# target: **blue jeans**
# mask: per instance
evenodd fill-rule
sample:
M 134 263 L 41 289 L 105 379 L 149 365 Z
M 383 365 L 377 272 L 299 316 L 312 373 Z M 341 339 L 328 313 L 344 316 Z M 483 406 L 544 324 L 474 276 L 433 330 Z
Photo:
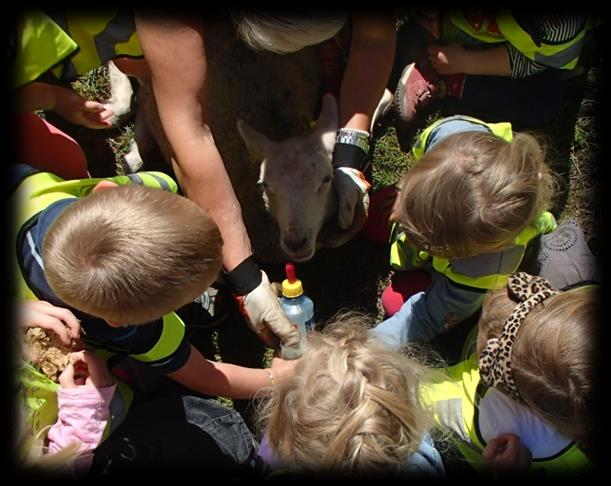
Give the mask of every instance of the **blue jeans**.
M 246 475 L 255 474 L 255 460 L 258 443 L 238 413 L 213 399 L 203 398 L 187 392 L 174 392 L 168 395 L 159 396 L 143 402 L 133 404 L 126 419 L 95 451 L 90 476 L 97 477 L 113 473 L 158 471 L 177 472 L 201 470 L 228 471 Z

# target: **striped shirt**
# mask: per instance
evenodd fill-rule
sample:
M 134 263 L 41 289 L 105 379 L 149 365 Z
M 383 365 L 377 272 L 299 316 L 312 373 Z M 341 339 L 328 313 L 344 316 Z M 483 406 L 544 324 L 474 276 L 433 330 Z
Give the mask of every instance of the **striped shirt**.
M 529 25 L 526 29 L 537 44 L 543 43 L 551 45 L 564 43 L 569 41 L 576 37 L 583 29 L 586 21 L 586 16 L 571 12 L 564 11 L 545 15 L 532 29 Z M 507 48 L 511 69 L 510 77 L 514 78 L 524 78 L 541 72 L 549 67 L 528 58 L 514 46 L 508 43 Z

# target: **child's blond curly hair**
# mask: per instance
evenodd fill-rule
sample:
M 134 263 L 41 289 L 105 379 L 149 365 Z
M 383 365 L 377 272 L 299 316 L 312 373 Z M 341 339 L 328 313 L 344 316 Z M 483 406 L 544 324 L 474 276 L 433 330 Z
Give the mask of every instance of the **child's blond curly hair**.
M 336 473 L 357 472 L 389 472 L 389 466 L 405 463 L 419 447 L 425 434 L 433 424 L 431 414 L 422 407 L 417 388 L 429 370 L 404 354 L 391 350 L 369 331 L 364 316 L 352 313 L 344 316 L 327 326 L 322 333 L 316 332 L 309 335 L 307 348 L 291 377 L 278 384 L 271 397 L 262 403 L 259 415 L 259 425 L 268 435 L 270 444 L 283 462 L 311 471 L 324 471 Z

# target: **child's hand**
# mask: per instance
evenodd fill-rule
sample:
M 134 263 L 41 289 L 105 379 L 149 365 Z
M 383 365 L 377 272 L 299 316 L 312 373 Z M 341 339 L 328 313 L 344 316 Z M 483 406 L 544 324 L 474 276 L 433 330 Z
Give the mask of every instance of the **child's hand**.
M 428 56 L 434 68 L 439 74 L 446 75 L 448 74 L 469 73 L 470 69 L 469 63 L 470 59 L 469 51 L 457 44 L 451 44 L 447 45 L 436 45 L 427 47 Z
M 101 103 L 94 101 L 87 100 L 70 89 L 59 87 L 56 96 L 56 103 L 53 110 L 70 122 L 84 126 L 93 129 L 108 128 L 112 126 L 112 118 L 114 114 L 113 110 L 108 109 Z
M 114 381 L 103 359 L 94 353 L 87 351 L 82 351 L 71 354 L 71 363 L 67 366 L 59 376 L 59 382 L 62 387 L 67 389 L 76 388 L 80 386 L 99 389 L 112 385 Z
M 517 435 L 509 433 L 505 433 L 489 441 L 482 454 L 483 461 L 491 472 L 511 471 L 516 472 L 525 471 L 529 468 L 532 458 L 532 453 L 521 441 Z
M 276 356 L 272 360 L 271 370 L 272 370 L 275 380 L 281 381 L 293 374 L 295 366 L 301 359 L 285 360 Z
M 56 333 L 64 345 L 70 345 L 72 339 L 78 339 L 80 336 L 80 322 L 71 311 L 65 308 L 57 307 L 45 301 L 24 301 L 19 304 L 19 319 L 22 328 L 27 328 L 38 327 L 52 331 Z

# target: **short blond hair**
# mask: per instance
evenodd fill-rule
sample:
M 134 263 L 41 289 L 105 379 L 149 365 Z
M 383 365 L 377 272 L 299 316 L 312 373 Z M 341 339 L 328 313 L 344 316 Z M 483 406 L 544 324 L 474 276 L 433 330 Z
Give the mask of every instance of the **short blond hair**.
M 476 132 L 463 132 L 446 137 L 428 151 L 402 178 L 397 203 L 397 216 L 409 240 L 437 257 L 460 258 L 499 249 L 506 245 L 550 206 L 554 188 L 553 176 L 544 161 L 545 155 L 542 146 L 533 136 L 523 133 L 515 134 L 512 141 L 508 142 L 490 133 Z
M 214 281 L 220 271 L 222 239 L 218 227 L 205 211 L 189 200 L 177 194 L 143 186 L 131 185 L 106 189 L 87 196 L 70 205 L 54 222 L 46 235 L 43 246 L 43 258 L 45 275 L 52 289 L 63 302 L 86 313 L 118 323 L 139 324 L 149 322 L 194 300 Z
M 347 21 L 348 17 L 346 13 L 338 12 L 332 12 L 318 13 L 314 12 L 274 13 L 255 11 L 235 12 L 232 16 L 239 37 L 250 47 L 256 50 L 262 50 L 283 54 L 295 52 L 307 46 L 315 45 L 335 36 Z
M 512 347 L 511 360 L 512 376 L 521 396 L 530 408 L 566 435 L 586 447 L 590 445 L 594 424 L 594 408 L 595 378 L 597 371 L 597 355 L 595 345 L 597 341 L 597 328 L 599 321 L 599 288 L 593 285 L 575 288 L 549 297 L 541 304 L 536 305 L 526 316 L 519 329 Z M 477 349 L 479 355 L 489 339 L 500 336 L 507 319 L 519 303 L 507 287 L 488 294 L 484 302 L 480 319 Z
M 429 370 L 404 354 L 391 350 L 369 331 L 366 317 L 355 313 L 341 317 L 327 326 L 322 333 L 314 332 L 309 335 L 307 348 L 291 377 L 278 384 L 271 397 L 264 401 L 259 412 L 259 425 L 268 435 L 270 444 L 283 462 L 296 465 L 305 470 L 338 473 L 367 472 L 389 472 L 389 466 L 405 463 L 419 447 L 425 434 L 433 424 L 432 414 L 423 407 L 417 390 Z

